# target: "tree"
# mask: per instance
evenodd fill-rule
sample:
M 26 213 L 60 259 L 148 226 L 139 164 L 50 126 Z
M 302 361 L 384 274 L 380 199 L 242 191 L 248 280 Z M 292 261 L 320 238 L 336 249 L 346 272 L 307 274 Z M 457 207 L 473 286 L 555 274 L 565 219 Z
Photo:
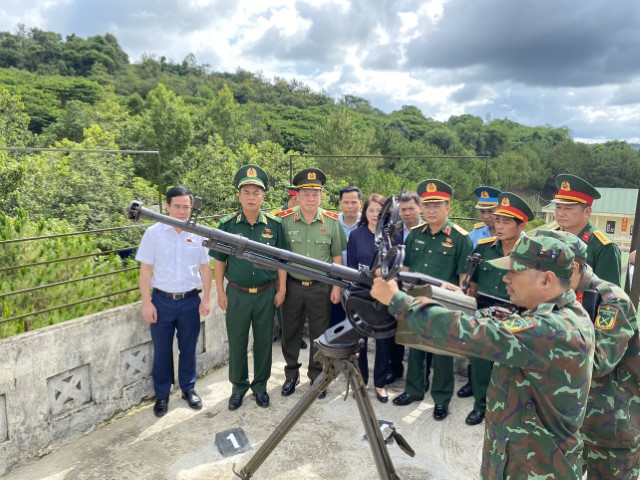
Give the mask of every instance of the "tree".
M 214 134 L 219 135 L 224 141 L 227 146 L 233 149 L 240 147 L 242 143 L 246 142 L 250 132 L 250 129 L 244 118 L 244 114 L 239 104 L 235 101 L 233 93 L 225 83 L 213 99 L 205 106 L 202 117 L 198 123 L 198 130 L 197 137 L 201 143 L 207 143 L 209 137 Z
M 167 89 L 163 84 L 159 84 L 156 88 L 151 91 L 147 99 L 147 107 L 137 125 L 135 137 L 139 146 L 144 150 L 160 150 L 160 165 L 161 171 L 160 186 L 164 189 L 169 186 L 179 184 L 188 169 L 182 156 L 193 138 L 194 132 L 194 127 L 188 111 L 181 98 L 177 97 L 175 93 Z M 137 168 L 143 177 L 158 182 L 155 164 L 150 164 L 147 159 L 136 161 Z

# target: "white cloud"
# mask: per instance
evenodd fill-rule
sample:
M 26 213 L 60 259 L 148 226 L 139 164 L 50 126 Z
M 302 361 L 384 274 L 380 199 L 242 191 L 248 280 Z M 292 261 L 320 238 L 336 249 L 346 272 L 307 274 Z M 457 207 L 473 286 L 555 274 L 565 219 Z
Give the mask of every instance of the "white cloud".
M 0 30 L 15 32 L 18 23 L 66 35 L 73 33 L 84 37 L 112 32 L 133 61 L 139 61 L 144 52 L 179 62 L 192 52 L 199 64 L 208 64 L 216 71 L 234 71 L 239 67 L 271 77 L 294 78 L 336 96 L 350 94 L 370 99 L 375 107 L 389 111 L 410 103 L 420 107 L 425 114 L 441 120 L 464 113 L 510 119 L 523 124 L 568 126 L 578 138 L 634 139 L 640 137 L 640 63 L 636 60 L 640 39 L 640 4 L 635 0 L 620 0 L 614 9 L 598 0 L 568 0 L 551 8 L 534 0 L 473 0 L 260 0 L 109 0 L 3 0 L 0 9 Z

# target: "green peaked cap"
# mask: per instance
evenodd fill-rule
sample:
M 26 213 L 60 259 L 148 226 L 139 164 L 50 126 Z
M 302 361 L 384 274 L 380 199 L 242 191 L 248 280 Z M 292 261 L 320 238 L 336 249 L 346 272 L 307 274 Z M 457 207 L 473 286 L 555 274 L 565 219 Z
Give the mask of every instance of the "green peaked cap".
M 601 197 L 600 193 L 589 183 L 583 179 L 574 175 L 568 174 L 558 174 L 555 179 L 555 183 L 558 190 L 551 202 L 565 204 L 581 204 L 592 205 L 594 200 Z
M 505 216 L 515 218 L 525 223 L 534 219 L 534 213 L 524 200 L 514 193 L 508 192 L 501 192 L 498 197 L 498 206 L 493 215 Z
M 239 188 L 244 185 L 255 185 L 267 190 L 269 182 L 268 176 L 264 170 L 258 166 L 249 164 L 240 168 L 235 175 L 233 183 L 236 188 Z
M 417 192 L 423 203 L 441 201 L 450 200 L 453 194 L 453 188 L 446 183 L 438 179 L 427 179 L 420 183 L 417 188 Z

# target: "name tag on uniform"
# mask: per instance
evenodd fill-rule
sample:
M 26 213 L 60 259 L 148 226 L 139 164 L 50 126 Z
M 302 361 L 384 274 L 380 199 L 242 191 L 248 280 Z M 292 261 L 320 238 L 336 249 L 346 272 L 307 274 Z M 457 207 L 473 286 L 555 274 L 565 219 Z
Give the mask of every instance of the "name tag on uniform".
M 261 236 L 264 238 L 273 238 L 273 235 L 267 233 L 263 233 Z
M 288 231 L 288 235 L 297 235 L 301 232 L 297 230 L 295 231 Z
M 416 244 L 423 245 L 425 244 L 425 242 L 421 240 L 416 239 L 415 242 Z

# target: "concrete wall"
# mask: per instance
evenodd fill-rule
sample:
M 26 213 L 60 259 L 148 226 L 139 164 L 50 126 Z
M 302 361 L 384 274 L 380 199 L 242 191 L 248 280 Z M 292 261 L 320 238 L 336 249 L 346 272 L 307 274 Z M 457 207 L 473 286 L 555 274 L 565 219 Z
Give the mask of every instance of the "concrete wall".
M 50 452 L 58 446 L 76 438 L 107 420 L 154 396 L 151 379 L 152 347 L 148 325 L 141 318 L 141 303 L 136 303 L 38 330 L 0 341 L 0 475 L 17 466 Z M 228 345 L 223 313 L 218 307 L 214 292 L 212 302 L 212 313 L 203 320 L 197 351 L 197 371 L 199 377 L 228 361 Z M 177 373 L 177 348 L 174 343 L 176 368 Z

